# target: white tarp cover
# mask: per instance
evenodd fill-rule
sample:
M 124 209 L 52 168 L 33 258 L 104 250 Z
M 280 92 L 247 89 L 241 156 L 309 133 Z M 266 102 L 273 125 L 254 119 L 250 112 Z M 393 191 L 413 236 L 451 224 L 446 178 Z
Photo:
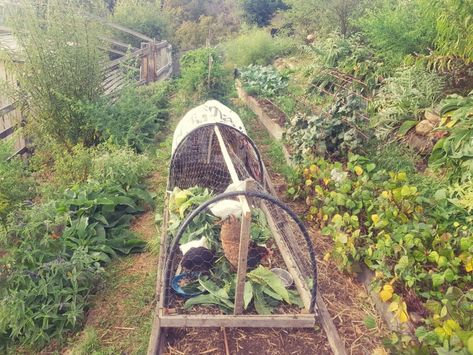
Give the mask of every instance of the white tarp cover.
M 233 111 L 218 101 L 216 100 L 210 100 L 203 104 L 194 108 L 185 115 L 178 124 L 174 133 L 172 145 L 172 153 L 173 153 L 181 141 L 191 132 L 200 126 L 212 123 L 222 123 L 233 127 L 246 134 L 246 131 L 240 117 Z

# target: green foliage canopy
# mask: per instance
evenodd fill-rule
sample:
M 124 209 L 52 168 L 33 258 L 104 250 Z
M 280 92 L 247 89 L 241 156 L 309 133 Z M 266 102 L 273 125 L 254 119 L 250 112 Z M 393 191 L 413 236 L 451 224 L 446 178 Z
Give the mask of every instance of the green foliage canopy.
M 282 0 L 239 0 L 243 11 L 244 17 L 250 24 L 255 24 L 261 27 L 268 25 L 276 12 L 278 10 L 287 8 L 285 4 Z

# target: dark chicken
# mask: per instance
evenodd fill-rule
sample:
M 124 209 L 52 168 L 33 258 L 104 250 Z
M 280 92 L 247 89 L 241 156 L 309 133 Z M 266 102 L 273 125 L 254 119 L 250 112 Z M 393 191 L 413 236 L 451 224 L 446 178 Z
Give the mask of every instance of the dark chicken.
M 254 245 L 250 245 L 248 252 L 247 265 L 248 268 L 254 268 L 261 263 L 262 260 L 270 255 L 270 251 L 268 248 L 260 246 Z
M 190 271 L 199 272 L 205 272 L 209 270 L 213 265 L 215 261 L 216 257 L 214 252 L 204 247 L 199 247 L 195 248 L 191 248 L 184 256 L 181 263 L 182 267 Z

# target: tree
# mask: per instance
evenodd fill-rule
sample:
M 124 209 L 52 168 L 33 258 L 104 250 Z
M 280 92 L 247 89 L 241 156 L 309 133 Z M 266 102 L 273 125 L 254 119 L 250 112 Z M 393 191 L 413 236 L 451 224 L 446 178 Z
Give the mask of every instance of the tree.
M 306 35 L 312 32 L 317 31 L 330 32 L 336 29 L 344 36 L 348 35 L 352 30 L 351 22 L 360 13 L 364 6 L 364 0 L 334 0 L 330 1 L 318 0 L 285 0 L 289 8 L 283 15 L 287 22 L 301 34 Z
M 252 24 L 255 24 L 261 27 L 268 25 L 276 12 L 277 11 L 283 9 L 287 9 L 286 4 L 281 0 L 241 0 L 241 5 L 246 21 Z

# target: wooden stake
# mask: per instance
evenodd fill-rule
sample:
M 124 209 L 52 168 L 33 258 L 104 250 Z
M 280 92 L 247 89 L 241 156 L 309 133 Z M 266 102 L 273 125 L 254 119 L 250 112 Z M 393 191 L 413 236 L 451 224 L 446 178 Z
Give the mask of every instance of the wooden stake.
M 250 238 L 251 220 L 251 211 L 247 203 L 246 204 L 242 203 L 242 209 L 241 228 L 240 233 L 239 256 L 236 280 L 235 302 L 234 313 L 236 315 L 242 313 L 244 304 L 244 291 L 246 278 L 248 250 Z

